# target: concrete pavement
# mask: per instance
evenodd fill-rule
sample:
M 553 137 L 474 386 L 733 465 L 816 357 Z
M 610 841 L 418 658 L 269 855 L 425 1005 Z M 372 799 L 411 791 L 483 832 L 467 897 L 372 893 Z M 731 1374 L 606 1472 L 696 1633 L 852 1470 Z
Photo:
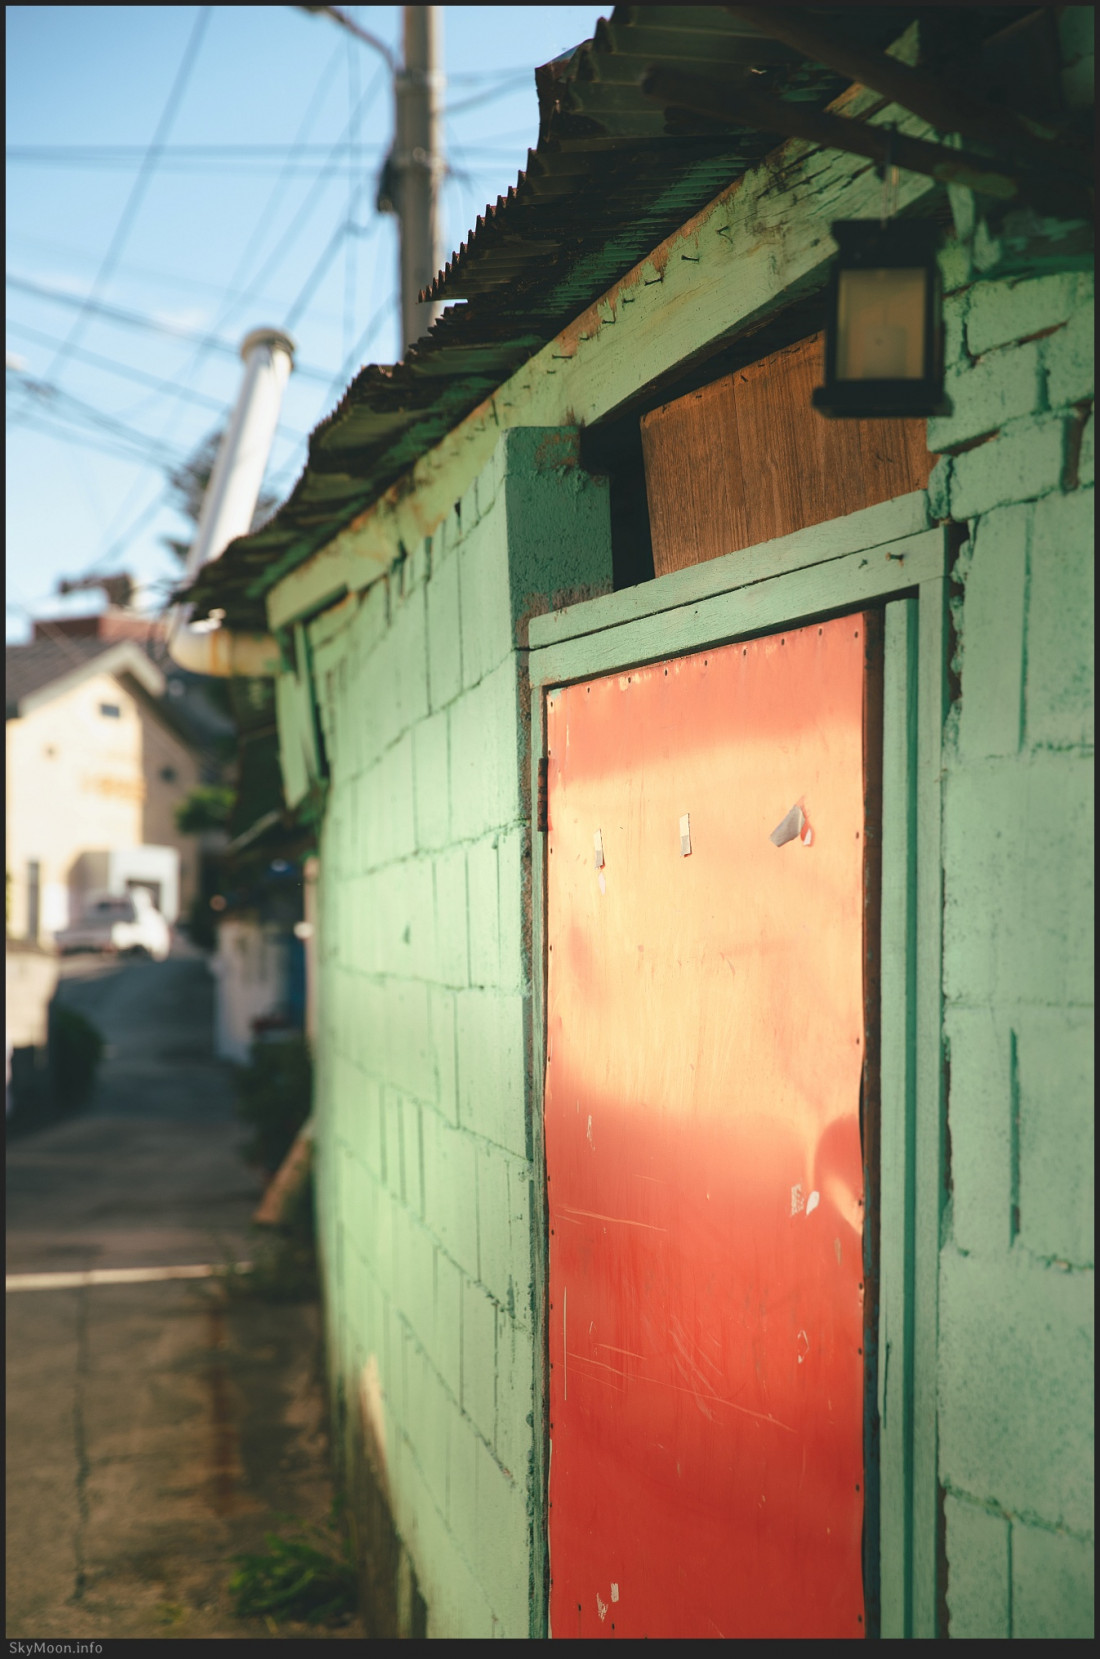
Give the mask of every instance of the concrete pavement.
M 112 1637 L 360 1637 L 360 1624 L 322 1630 L 234 1617 L 227 1587 L 235 1551 L 261 1549 L 266 1531 L 286 1531 L 285 1517 L 321 1523 L 332 1502 L 319 1357 L 319 1313 L 313 1304 L 279 1304 L 228 1295 L 219 1280 L 167 1281 L 14 1291 L 7 1297 L 7 1636 L 24 1639 L 104 1639 Z M 14 1141 L 8 1156 L 8 1273 L 189 1265 L 250 1256 L 249 1221 L 262 1185 L 241 1161 L 230 1077 L 211 1052 L 212 983 L 202 960 L 170 959 L 167 963 L 66 964 L 62 996 L 97 1022 L 110 1045 L 95 1095 L 81 1114 Z

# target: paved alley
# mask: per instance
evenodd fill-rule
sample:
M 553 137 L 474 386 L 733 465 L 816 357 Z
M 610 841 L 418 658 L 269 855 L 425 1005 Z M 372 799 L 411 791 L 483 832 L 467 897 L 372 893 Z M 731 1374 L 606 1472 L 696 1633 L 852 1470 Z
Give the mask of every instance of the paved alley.
M 286 1519 L 323 1523 L 332 1501 L 319 1356 L 319 1314 L 314 1304 L 276 1304 L 228 1294 L 214 1279 L 65 1285 L 54 1278 L 46 1288 L 9 1290 L 7 1301 L 7 1636 L 20 1639 L 295 1636 L 305 1627 L 235 1618 L 227 1588 L 234 1552 L 262 1549 L 264 1533 L 287 1530 Z M 7 1276 L 211 1264 L 250 1256 L 249 1221 L 262 1187 L 241 1159 L 230 1072 L 211 1052 L 213 986 L 202 959 L 175 957 L 164 963 L 65 963 L 61 996 L 98 1024 L 109 1044 L 94 1096 L 80 1113 L 11 1142 L 7 1175 Z M 342 1637 L 362 1635 L 359 1624 L 314 1633 Z

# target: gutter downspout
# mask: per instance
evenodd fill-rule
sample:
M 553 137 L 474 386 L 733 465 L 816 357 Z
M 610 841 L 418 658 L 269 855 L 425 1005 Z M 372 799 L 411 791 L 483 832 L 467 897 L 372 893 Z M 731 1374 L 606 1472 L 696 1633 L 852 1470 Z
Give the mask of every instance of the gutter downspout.
M 282 330 L 258 327 L 247 335 L 240 346 L 245 368 L 239 395 L 206 489 L 196 536 L 186 560 L 186 578 L 191 582 L 205 565 L 220 557 L 231 541 L 249 531 L 279 416 L 284 389 L 293 365 L 294 343 Z M 187 671 L 214 676 L 274 677 L 282 667 L 278 642 L 270 635 L 237 632 L 223 627 L 219 615 L 200 622 L 191 621 L 194 606 L 183 602 L 170 611 L 168 650 L 173 660 Z

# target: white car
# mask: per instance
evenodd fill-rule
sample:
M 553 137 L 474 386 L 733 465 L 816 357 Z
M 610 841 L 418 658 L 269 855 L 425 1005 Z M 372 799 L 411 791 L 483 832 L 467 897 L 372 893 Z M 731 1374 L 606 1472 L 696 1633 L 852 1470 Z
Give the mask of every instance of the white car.
M 138 888 L 127 894 L 93 893 L 88 896 L 80 920 L 54 935 L 58 949 L 62 956 L 83 951 L 94 951 L 114 954 L 143 953 L 161 962 L 168 957 L 171 945 L 171 933 L 167 922 L 144 889 Z

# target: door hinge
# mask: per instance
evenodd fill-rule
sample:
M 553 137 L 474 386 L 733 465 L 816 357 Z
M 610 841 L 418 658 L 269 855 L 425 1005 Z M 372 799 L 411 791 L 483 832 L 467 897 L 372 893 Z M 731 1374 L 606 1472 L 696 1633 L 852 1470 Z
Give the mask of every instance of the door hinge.
M 536 816 L 536 827 L 539 832 L 548 832 L 548 757 L 543 757 L 538 760 Z

